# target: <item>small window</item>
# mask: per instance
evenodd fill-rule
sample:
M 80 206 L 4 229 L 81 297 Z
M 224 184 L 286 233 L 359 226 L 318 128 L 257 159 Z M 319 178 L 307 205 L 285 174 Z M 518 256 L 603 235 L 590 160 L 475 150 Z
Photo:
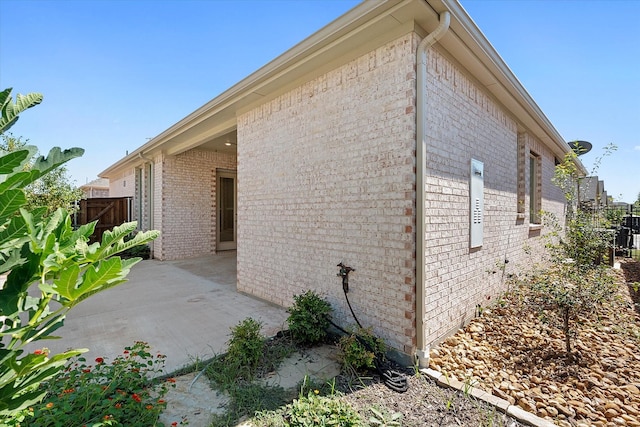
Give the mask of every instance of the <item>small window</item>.
M 541 158 L 533 152 L 530 152 L 529 159 L 529 200 L 530 222 L 532 224 L 540 224 L 541 220 L 540 215 L 542 207 L 541 204 Z
M 522 133 L 519 133 L 517 139 L 517 209 L 518 219 L 524 220 L 525 216 L 526 184 L 525 178 L 526 174 L 526 161 L 527 157 L 526 144 L 526 134 Z

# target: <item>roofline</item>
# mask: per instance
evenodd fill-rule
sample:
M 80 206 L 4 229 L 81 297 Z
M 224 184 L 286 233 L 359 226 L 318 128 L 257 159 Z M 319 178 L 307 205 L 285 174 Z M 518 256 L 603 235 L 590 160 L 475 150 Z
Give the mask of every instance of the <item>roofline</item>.
M 451 13 L 451 29 L 456 35 L 451 36 L 449 46 L 461 42 L 489 72 L 501 87 L 484 86 L 495 95 L 504 88 L 514 102 L 513 106 L 521 110 L 525 117 L 511 110 L 519 123 L 528 129 L 556 154 L 563 155 L 571 150 L 565 141 L 465 10 L 456 0 L 377 0 L 363 2 L 240 81 L 103 171 L 97 176 L 106 177 L 124 167 L 142 162 L 141 156 L 160 149 L 172 139 L 217 114 L 228 128 L 232 113 L 265 98 L 272 92 L 294 79 L 283 79 L 283 75 L 297 77 L 307 60 L 337 47 L 341 42 L 357 35 L 358 31 L 371 26 L 373 21 L 381 21 L 403 7 L 422 4 L 426 9 L 434 12 L 434 29 L 437 24 L 437 15 L 446 10 Z M 388 20 L 398 28 L 403 25 L 396 20 Z M 579 169 L 586 174 L 584 166 L 578 161 Z
M 463 7 L 457 0 L 435 0 L 442 2 L 443 6 L 453 15 L 453 21 L 460 25 L 467 34 L 471 36 L 477 46 L 489 61 L 486 65 L 492 68 L 493 73 L 507 89 L 512 88 L 511 95 L 520 100 L 522 106 L 526 111 L 545 132 L 550 138 L 541 142 L 548 146 L 551 142 L 563 155 L 569 152 L 571 148 L 557 130 L 507 64 Z M 588 173 L 581 161 L 576 159 L 577 165 L 582 173 Z
M 102 176 L 124 164 L 136 159 L 140 155 L 153 150 L 184 129 L 190 127 L 207 113 L 220 108 L 251 92 L 253 86 L 273 75 L 281 72 L 314 51 L 321 44 L 326 44 L 335 39 L 341 34 L 347 33 L 351 27 L 361 25 L 361 21 L 369 15 L 378 15 L 380 10 L 387 10 L 397 4 L 406 3 L 412 0 L 378 0 L 374 1 L 364 1 L 349 11 L 297 44 L 262 67 L 255 71 L 167 129 L 151 139 L 146 143 L 103 171 L 97 176 Z

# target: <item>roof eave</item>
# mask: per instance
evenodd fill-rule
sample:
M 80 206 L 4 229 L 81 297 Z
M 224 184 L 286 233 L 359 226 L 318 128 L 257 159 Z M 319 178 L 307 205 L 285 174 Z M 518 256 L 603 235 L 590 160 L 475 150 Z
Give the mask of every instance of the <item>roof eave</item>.
M 452 16 L 452 22 L 451 27 L 462 43 L 466 44 L 495 78 L 499 88 L 489 83 L 484 86 L 507 106 L 521 124 L 529 130 L 556 155 L 561 158 L 572 149 L 569 146 L 518 79 L 472 19 L 457 0 L 427 0 L 437 9 L 448 10 Z M 582 173 L 588 173 L 580 161 L 576 158 L 576 162 Z M 500 86 L 506 90 L 507 94 L 500 93 Z M 513 101 L 505 99 L 505 95 L 511 97 Z
M 451 13 L 451 29 L 439 43 L 463 65 L 478 74 L 480 83 L 507 108 L 519 123 L 530 131 L 559 157 L 563 157 L 570 148 L 533 99 L 460 4 L 455 0 L 383 0 L 364 2 L 298 44 L 219 95 L 99 174 L 102 178 L 107 177 L 122 169 L 142 162 L 142 156 L 166 148 L 191 131 L 190 144 L 185 141 L 182 151 L 194 146 L 201 135 L 212 136 L 211 131 L 204 133 L 205 121 L 215 117 L 216 124 L 225 123 L 215 131 L 222 132 L 229 129 L 238 110 L 262 101 L 273 92 L 298 79 L 308 76 L 309 58 L 341 52 L 340 47 L 348 44 L 349 38 L 362 37 L 361 27 L 371 29 L 374 21 L 376 30 L 387 29 L 393 25 L 400 27 L 404 24 L 396 19 L 401 15 L 406 18 L 406 11 L 417 14 L 412 18 L 430 31 L 430 24 L 437 25 L 437 14 L 447 10 Z M 578 165 L 582 172 L 587 173 L 579 159 Z M 180 152 L 174 148 L 172 153 Z

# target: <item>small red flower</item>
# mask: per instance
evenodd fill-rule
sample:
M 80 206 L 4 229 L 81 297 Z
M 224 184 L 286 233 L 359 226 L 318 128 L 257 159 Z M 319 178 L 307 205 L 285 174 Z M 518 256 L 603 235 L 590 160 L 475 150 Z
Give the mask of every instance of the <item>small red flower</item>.
M 176 382 L 175 378 L 171 378 L 167 379 L 167 382 L 174 383 Z
M 129 351 L 128 350 L 124 350 L 123 353 L 124 354 L 129 354 Z
M 43 353 L 41 349 L 36 349 L 34 352 L 35 355 L 41 355 Z
M 165 400 L 163 399 L 158 399 L 157 403 L 162 404 L 166 403 L 165 402 Z
M 83 369 L 82 372 L 85 373 L 89 373 L 92 371 L 89 369 Z
M 51 402 L 50 402 L 46 404 L 46 408 L 49 409 L 53 408 L 54 404 Z
M 177 427 L 178 423 L 176 422 L 172 422 L 171 426 L 173 427 Z
M 141 398 L 135 393 L 133 394 L 132 395 L 132 399 L 139 403 L 140 401 L 141 403 Z
M 153 405 L 146 405 L 146 409 L 148 410 L 152 410 L 153 409 Z
M 120 409 L 122 406 L 123 405 L 119 402 L 114 405 L 116 407 L 114 408 Z
M 95 359 L 95 362 L 99 364 L 100 364 L 104 363 L 104 359 L 101 357 L 99 357 Z

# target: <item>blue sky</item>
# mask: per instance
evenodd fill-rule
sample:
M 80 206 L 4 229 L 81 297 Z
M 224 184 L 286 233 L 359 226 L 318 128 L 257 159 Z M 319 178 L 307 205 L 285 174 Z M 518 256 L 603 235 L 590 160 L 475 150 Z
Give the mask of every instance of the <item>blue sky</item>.
M 351 0 L 239 0 L 233 1 L 211 0 L 0 0 L 0 88 L 13 87 L 14 93 L 43 92 L 43 104 L 23 114 L 11 133 L 27 138 L 43 152 L 54 146 L 86 148 L 84 158 L 68 163 L 69 172 L 77 184 L 83 184 L 131 151 L 359 3 Z M 640 123 L 640 1 L 636 0 L 461 0 L 465 8 L 566 141 L 580 139 L 590 141 L 595 148 L 581 158 L 590 171 L 606 145 L 613 142 L 619 149 L 603 160 L 597 172 L 615 200 L 634 201 L 640 191 L 640 139 L 637 128 Z

